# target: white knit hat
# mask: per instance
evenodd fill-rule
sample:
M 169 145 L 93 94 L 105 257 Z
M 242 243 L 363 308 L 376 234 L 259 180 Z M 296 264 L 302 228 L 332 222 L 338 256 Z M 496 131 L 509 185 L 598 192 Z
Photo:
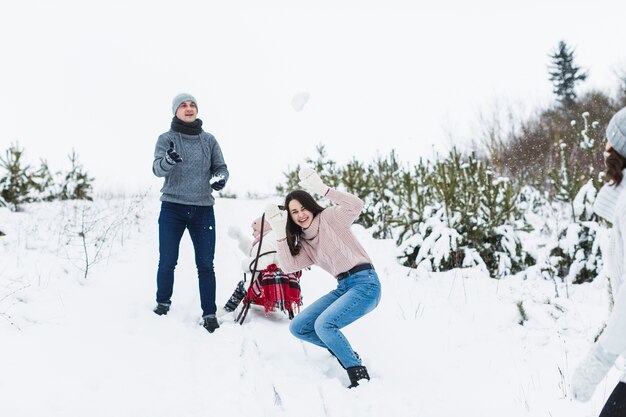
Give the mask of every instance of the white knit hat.
M 195 98 L 190 94 L 186 93 L 181 93 L 174 97 L 172 104 L 172 111 L 175 116 L 178 108 L 182 103 L 186 101 L 190 101 L 194 103 L 197 108 L 197 102 Z
M 610 120 L 606 130 L 606 138 L 616 152 L 620 154 L 621 156 L 626 157 L 626 107 L 624 107 L 615 114 Z

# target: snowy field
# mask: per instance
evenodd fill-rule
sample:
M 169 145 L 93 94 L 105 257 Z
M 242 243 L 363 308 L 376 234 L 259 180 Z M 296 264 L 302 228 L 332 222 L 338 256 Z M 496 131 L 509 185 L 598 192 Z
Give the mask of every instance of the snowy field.
M 253 415 L 258 416 L 414 416 L 418 417 L 483 416 L 596 416 L 620 375 L 621 369 L 614 368 L 589 403 L 581 404 L 569 399 L 569 377 L 609 314 L 609 295 L 605 278 L 577 287 L 542 280 L 535 269 L 498 281 L 473 270 L 418 274 L 396 262 L 397 251 L 393 241 L 375 240 L 359 225 L 353 228 L 372 257 L 384 288 L 380 307 L 345 330 L 356 351 L 362 356 L 373 380 L 349 391 L 347 374 L 325 350 L 301 342 L 288 334 L 288 317 L 278 312 L 265 317 L 262 310 L 252 309 L 243 327 L 234 322 L 233 314 L 221 318 L 221 328 L 211 335 L 200 326 L 200 310 L 193 250 L 187 233 L 183 238 L 170 315 L 159 317 L 153 313 L 157 259 L 158 197 L 151 195 L 132 198 L 98 199 L 94 202 L 33 203 L 17 214 L 0 208 L 0 229 L 8 235 L 0 238 L 0 416 L 65 417 L 176 417 Z M 221 199 L 216 204 L 217 232 L 216 266 L 218 305 L 224 304 L 240 278 L 240 254 L 236 241 L 227 236 L 228 225 L 236 225 L 245 231 L 269 200 Z M 302 286 L 305 306 L 334 287 L 334 279 L 318 268 L 303 273 Z M 538 246 L 542 238 L 530 234 L 526 243 Z

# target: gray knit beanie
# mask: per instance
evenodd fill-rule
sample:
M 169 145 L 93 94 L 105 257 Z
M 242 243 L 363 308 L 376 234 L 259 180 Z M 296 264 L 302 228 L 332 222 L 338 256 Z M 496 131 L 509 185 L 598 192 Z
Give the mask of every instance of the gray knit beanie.
M 624 107 L 615 114 L 609 122 L 606 132 L 606 136 L 607 140 L 619 155 L 626 157 L 626 107 Z
M 197 108 L 197 102 L 195 98 L 190 94 L 186 93 L 181 93 L 174 97 L 172 104 L 172 111 L 175 116 L 178 108 L 182 103 L 186 101 L 190 101 L 194 103 Z

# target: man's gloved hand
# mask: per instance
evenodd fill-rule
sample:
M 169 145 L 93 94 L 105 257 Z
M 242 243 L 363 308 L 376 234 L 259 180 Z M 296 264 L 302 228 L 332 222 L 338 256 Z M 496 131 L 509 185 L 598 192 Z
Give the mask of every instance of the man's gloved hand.
M 211 184 L 211 186 L 215 191 L 219 191 L 223 189 L 224 188 L 226 183 L 223 179 Z
M 213 190 L 218 191 L 222 190 L 225 186 L 226 182 L 225 178 L 221 175 L 215 175 L 210 179 L 210 183 Z
M 571 391 L 572 395 L 576 400 L 584 402 L 588 401 L 592 396 L 597 386 L 604 378 L 616 360 L 618 355 L 607 352 L 602 346 L 596 343 L 591 349 L 587 355 L 578 366 L 574 372 L 571 383 Z
M 171 165 L 182 162 L 182 158 L 180 156 L 175 150 L 173 141 L 170 141 L 170 146 L 166 153 L 165 158 L 167 163 Z
M 329 188 L 328 186 L 324 184 L 319 175 L 313 169 L 306 167 L 301 168 L 298 174 L 300 179 L 299 186 L 307 191 L 315 193 L 322 196 L 325 196 Z
M 278 205 L 272 204 L 268 204 L 265 209 L 265 219 L 270 223 L 271 227 L 275 234 L 276 240 L 280 240 L 286 238 L 286 233 L 287 213 L 283 210 L 279 209 Z

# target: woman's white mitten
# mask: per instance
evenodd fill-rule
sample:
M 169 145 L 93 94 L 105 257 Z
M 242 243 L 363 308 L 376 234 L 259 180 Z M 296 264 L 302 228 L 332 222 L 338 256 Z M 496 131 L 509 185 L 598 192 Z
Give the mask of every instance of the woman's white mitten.
M 301 168 L 298 174 L 300 179 L 299 186 L 308 191 L 313 192 L 321 196 L 325 196 L 329 188 L 321 179 L 319 175 L 313 169 L 306 167 Z
M 572 395 L 576 400 L 584 402 L 588 401 L 592 396 L 597 386 L 604 378 L 614 363 L 618 356 L 608 352 L 596 343 L 591 349 L 586 356 L 578 366 L 574 372 L 571 383 L 571 389 Z
M 271 227 L 275 234 L 276 240 L 280 240 L 286 238 L 286 229 L 287 215 L 285 211 L 279 209 L 277 205 L 273 204 L 268 204 L 265 209 L 265 219 L 270 223 Z

